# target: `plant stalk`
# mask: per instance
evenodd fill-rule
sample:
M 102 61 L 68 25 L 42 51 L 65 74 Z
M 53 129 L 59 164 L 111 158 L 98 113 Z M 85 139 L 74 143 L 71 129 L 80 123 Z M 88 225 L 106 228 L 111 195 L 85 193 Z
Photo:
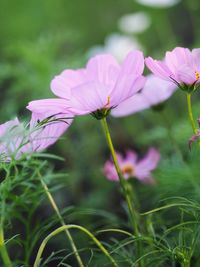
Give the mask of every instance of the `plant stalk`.
M 0 228 L 0 253 L 5 267 L 12 267 L 12 264 L 9 256 L 7 250 L 5 243 L 4 236 L 3 226 L 1 223 Z
M 192 109 L 191 98 L 191 93 L 187 93 L 187 101 L 188 111 L 188 115 L 193 131 L 194 134 L 198 133 L 197 132 L 197 131 L 194 118 L 193 115 Z
M 181 264 L 181 267 L 190 267 L 190 261 L 188 260 L 184 262 Z
M 50 239 L 58 234 L 63 231 L 69 230 L 71 228 L 78 229 L 82 231 L 88 235 L 94 242 L 110 261 L 114 267 L 119 267 L 115 260 L 112 257 L 106 249 L 96 237 L 90 232 L 85 228 L 78 225 L 66 225 L 58 228 L 48 235 L 43 241 L 38 251 L 35 262 L 33 267 L 39 267 L 40 260 L 43 252 L 46 245 Z
M 39 173 L 41 183 L 48 198 L 53 208 L 59 219 L 62 226 L 66 226 L 66 225 L 63 218 L 60 213 L 59 209 L 55 201 L 46 184 L 42 178 L 40 174 Z M 77 260 L 79 267 L 84 267 L 84 265 L 78 252 L 77 248 L 71 235 L 68 229 L 67 228 L 64 230 L 69 241 L 71 245 L 73 251 Z
M 120 184 L 122 191 L 123 194 L 127 203 L 128 208 L 131 221 L 134 233 L 137 239 L 138 238 L 140 237 L 140 234 L 138 226 L 138 214 L 131 200 L 130 194 L 130 190 L 128 188 L 128 184 L 126 180 L 124 178 L 120 169 L 116 154 L 113 144 L 109 129 L 106 118 L 104 118 L 100 121 L 102 121 L 102 124 L 106 138 L 111 154 L 115 168 L 117 172 L 119 179 Z M 137 251 L 138 257 L 140 257 L 141 251 L 141 242 L 139 241 L 137 241 Z M 141 262 L 140 265 L 141 267 L 143 266 L 143 262 Z

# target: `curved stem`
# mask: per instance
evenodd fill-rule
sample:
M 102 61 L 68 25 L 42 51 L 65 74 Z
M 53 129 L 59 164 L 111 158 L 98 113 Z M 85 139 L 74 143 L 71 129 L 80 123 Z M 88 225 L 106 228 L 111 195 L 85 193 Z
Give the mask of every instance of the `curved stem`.
M 62 216 L 61 215 L 57 205 L 55 201 L 46 184 L 39 173 L 40 180 L 41 182 L 45 192 L 51 204 L 59 219 L 62 226 L 66 226 L 66 225 Z M 65 231 L 67 238 L 68 238 L 71 245 L 73 251 L 77 260 L 78 264 L 80 267 L 84 267 L 84 265 L 81 259 L 76 246 L 72 237 L 70 233 L 66 227 Z
M 134 232 L 137 238 L 138 236 L 139 238 L 140 234 L 137 222 L 138 213 L 133 205 L 129 192 L 127 181 L 124 178 L 121 172 L 119 165 L 114 147 L 112 141 L 106 118 L 104 118 L 100 121 L 102 121 L 102 125 L 104 130 L 107 141 L 112 157 L 114 165 L 118 175 L 121 188 L 124 196 L 127 203 L 128 208 L 130 217 Z M 141 243 L 139 240 L 137 243 L 137 252 L 140 257 L 141 249 Z M 143 264 L 141 261 L 141 266 L 143 266 Z
M 192 109 L 191 98 L 191 93 L 187 93 L 187 98 L 188 114 L 189 118 L 193 131 L 194 134 L 198 133 L 197 132 L 195 122 L 193 115 Z
M 36 259 L 33 267 L 39 267 L 40 260 L 45 247 L 48 241 L 53 237 L 60 233 L 60 232 L 74 228 L 74 229 L 78 229 L 82 231 L 88 235 L 94 242 L 110 261 L 114 267 L 119 267 L 115 260 L 114 259 L 109 253 L 106 249 L 94 235 L 89 231 L 83 227 L 82 227 L 78 225 L 66 225 L 60 227 L 55 230 L 44 239 L 38 251 Z
M 99 234 L 107 232 L 114 232 L 126 235 L 130 237 L 134 237 L 132 234 L 124 230 L 112 228 L 110 229 L 100 230 L 96 232 Z

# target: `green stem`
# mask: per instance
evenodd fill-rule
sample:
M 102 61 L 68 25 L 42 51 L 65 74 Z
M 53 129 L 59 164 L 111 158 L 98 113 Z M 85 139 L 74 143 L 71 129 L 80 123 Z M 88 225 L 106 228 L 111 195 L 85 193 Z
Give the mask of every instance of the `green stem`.
M 5 198 L 3 198 L 1 208 L 2 209 L 1 211 L 0 228 L 0 253 L 5 267 L 12 267 L 12 264 L 6 247 L 4 237 L 4 232 L 3 228 L 4 222 L 5 206 Z M 10 172 L 8 171 L 7 173 L 4 181 L 7 181 L 7 179 L 9 176 Z
M 1 223 L 0 228 L 0 253 L 5 267 L 12 267 L 12 264 L 7 251 L 4 238 L 3 226 Z
M 101 243 L 93 234 L 83 227 L 82 227 L 78 225 L 66 225 L 58 228 L 48 235 L 43 241 L 38 251 L 36 259 L 33 267 L 39 267 L 40 260 L 45 247 L 49 240 L 53 237 L 60 233 L 60 232 L 74 228 L 74 229 L 78 229 L 82 231 L 88 235 L 94 242 L 110 261 L 114 267 L 119 267 L 115 260 L 114 259 L 109 253 L 106 249 Z
M 193 131 L 194 134 L 198 133 L 197 132 L 195 122 L 193 115 L 192 109 L 191 98 L 191 93 L 187 93 L 187 98 L 188 114 L 189 118 Z
M 5 208 L 5 196 L 2 196 L 1 210 L 0 227 L 0 254 L 3 261 L 5 267 L 12 267 L 12 264 L 6 247 L 4 237 L 4 230 L 3 228 L 4 224 L 4 220 Z M 8 169 L 6 169 L 6 174 L 5 178 L 3 182 L 5 183 L 9 177 L 10 175 L 10 168 Z
M 66 225 L 62 216 L 61 215 L 57 205 L 55 201 L 46 184 L 43 180 L 40 174 L 39 173 L 41 183 L 48 198 L 51 204 L 59 219 L 62 226 L 64 226 Z M 68 238 L 71 245 L 73 251 L 77 260 L 78 264 L 80 267 L 84 267 L 84 265 L 81 259 L 76 246 L 72 237 L 70 233 L 66 227 L 65 231 L 67 238 Z
M 136 237 L 140 237 L 140 234 L 137 222 L 138 221 L 137 216 L 138 218 L 138 214 L 131 200 L 129 188 L 128 190 L 128 184 L 126 180 L 124 178 L 121 172 L 114 147 L 112 141 L 106 118 L 104 118 L 100 121 L 102 121 L 102 125 L 104 130 L 107 141 L 112 157 L 114 165 L 118 175 L 121 188 L 124 196 L 127 203 L 128 208 L 131 221 L 133 228 L 134 233 Z M 139 240 L 137 243 L 137 252 L 139 257 L 140 257 L 141 251 L 141 243 Z M 143 264 L 141 261 L 141 266 L 143 266 Z
M 181 263 L 181 267 L 190 267 L 190 262 L 191 261 L 187 260 Z

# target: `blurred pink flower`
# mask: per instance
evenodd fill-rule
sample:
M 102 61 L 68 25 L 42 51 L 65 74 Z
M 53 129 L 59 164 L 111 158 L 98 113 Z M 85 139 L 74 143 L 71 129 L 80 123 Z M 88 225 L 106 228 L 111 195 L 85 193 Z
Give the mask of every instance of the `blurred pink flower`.
M 71 70 L 66 70 L 52 80 L 51 84 L 51 88 L 55 95 L 61 98 L 59 104 L 62 108 L 66 109 L 76 115 L 92 114 L 98 118 L 108 115 L 109 111 L 125 100 L 132 96 L 144 86 L 145 79 L 142 75 L 144 67 L 144 58 L 142 52 L 138 51 L 135 51 L 128 54 L 121 66 L 120 66 L 112 55 L 106 54 L 96 56 L 90 59 L 85 69 Z M 59 103 L 53 104 L 59 99 L 50 99 L 52 100 L 34 101 L 34 108 L 32 102 L 30 102 L 28 108 L 31 106 L 33 111 L 37 111 L 41 109 L 41 105 L 45 104 L 50 109 Z
M 154 74 L 163 79 L 175 82 L 178 86 L 183 87 L 184 85 L 188 86 L 192 86 L 200 82 L 200 49 L 194 49 L 191 51 L 187 48 L 177 47 L 171 51 L 166 52 L 164 61 L 155 60 L 150 57 L 146 58 L 145 61 L 147 66 Z
M 4 160 L 7 161 L 11 154 L 15 153 L 19 147 L 21 143 L 22 139 L 19 135 L 21 134 L 22 130 L 20 123 L 17 117 L 14 119 L 9 121 L 5 123 L 0 125 L 0 155 L 1 155 L 0 159 L 4 161 Z M 12 134 L 15 133 L 14 135 Z
M 117 153 L 117 157 L 119 164 L 120 168 L 124 178 L 127 179 L 133 177 L 144 183 L 154 184 L 155 183 L 151 173 L 157 166 L 160 159 L 160 153 L 154 148 L 150 148 L 149 150 L 143 159 L 139 160 L 138 161 L 138 156 L 134 151 L 130 150 L 127 151 L 125 156 L 124 158 L 121 154 Z M 118 181 L 118 176 L 114 165 L 112 160 L 109 160 L 105 163 L 104 168 L 104 173 L 105 175 L 109 180 Z
M 30 153 L 42 151 L 57 141 L 57 140 L 64 132 L 71 125 L 72 119 L 66 118 L 66 114 L 59 114 L 52 116 L 49 113 L 49 116 L 45 115 L 41 113 L 32 113 L 31 119 L 29 123 L 29 129 L 19 122 L 17 118 L 0 125 L 0 150 L 1 160 L 5 161 L 9 161 L 13 157 L 16 159 L 20 159 L 23 154 L 30 154 Z
M 118 117 L 127 116 L 143 110 L 159 104 L 165 101 L 173 94 L 176 89 L 176 85 L 164 80 L 157 77 L 153 75 L 149 75 L 145 84 L 143 89 L 141 91 L 130 98 L 123 102 L 118 106 L 114 109 L 112 110 L 111 115 Z

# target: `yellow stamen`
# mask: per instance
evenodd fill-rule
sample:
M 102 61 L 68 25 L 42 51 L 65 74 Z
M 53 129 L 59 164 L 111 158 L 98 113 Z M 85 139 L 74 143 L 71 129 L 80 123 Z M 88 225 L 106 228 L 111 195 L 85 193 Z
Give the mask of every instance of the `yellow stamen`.
M 197 71 L 195 71 L 195 76 L 197 80 L 200 79 L 200 73 Z
M 121 169 L 121 170 L 123 174 L 127 174 L 131 176 L 135 175 L 134 174 L 134 169 L 132 165 L 131 164 L 128 164 L 124 165 Z
M 106 110 L 110 107 L 108 107 L 110 104 L 110 96 L 107 97 L 107 102 L 103 109 L 104 110 Z
M 110 103 L 110 95 L 109 97 L 108 95 L 107 100 L 106 106 L 108 106 Z

